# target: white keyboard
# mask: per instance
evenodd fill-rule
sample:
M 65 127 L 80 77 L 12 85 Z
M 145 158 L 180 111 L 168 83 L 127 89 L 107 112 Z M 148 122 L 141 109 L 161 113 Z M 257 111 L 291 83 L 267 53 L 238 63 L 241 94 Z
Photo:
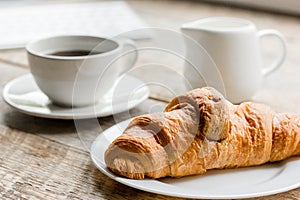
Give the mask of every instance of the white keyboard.
M 75 34 L 90 35 L 109 37 L 115 36 L 121 33 L 124 36 L 134 39 L 151 38 L 151 33 L 147 30 L 138 30 L 146 27 L 146 25 L 133 11 L 125 2 L 119 1 L 114 1 L 112 2 L 92 2 L 88 3 L 56 4 L 30 5 L 24 6 L 0 8 L 0 49 L 24 47 L 26 43 L 33 39 L 57 35 Z

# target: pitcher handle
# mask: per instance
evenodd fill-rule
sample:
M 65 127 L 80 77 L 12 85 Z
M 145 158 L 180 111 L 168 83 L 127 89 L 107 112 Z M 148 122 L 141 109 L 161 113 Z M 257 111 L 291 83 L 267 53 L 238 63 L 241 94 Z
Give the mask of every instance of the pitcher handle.
M 276 30 L 272 29 L 266 29 L 258 32 L 258 37 L 261 38 L 265 36 L 275 36 L 279 39 L 281 46 L 281 53 L 279 57 L 268 67 L 262 70 L 263 77 L 264 76 L 266 76 L 270 74 L 279 68 L 282 64 L 283 63 L 286 56 L 286 46 L 285 39 L 283 35 L 283 34 Z

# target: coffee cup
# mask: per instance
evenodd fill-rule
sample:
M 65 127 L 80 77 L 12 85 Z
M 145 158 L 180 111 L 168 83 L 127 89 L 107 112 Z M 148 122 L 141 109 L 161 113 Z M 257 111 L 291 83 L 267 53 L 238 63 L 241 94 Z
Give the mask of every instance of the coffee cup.
M 205 85 L 212 86 L 219 90 L 233 103 L 239 103 L 243 101 L 250 100 L 253 95 L 261 86 L 263 78 L 279 68 L 285 59 L 286 52 L 286 48 L 284 36 L 278 30 L 268 29 L 258 31 L 252 22 L 244 19 L 227 17 L 213 17 L 202 19 L 182 25 L 181 29 L 184 34 L 187 48 L 186 57 L 189 63 L 184 70 L 184 76 L 192 87 L 201 87 Z M 271 66 L 263 66 L 263 61 L 260 43 L 260 39 L 266 36 L 274 36 L 278 38 L 281 45 L 281 50 Z M 197 47 L 201 47 L 201 50 L 197 50 Z
M 73 106 L 77 107 L 86 106 L 102 101 L 108 101 L 112 89 L 122 75 L 126 72 L 135 64 L 137 57 L 136 45 L 132 40 L 121 38 L 110 39 L 100 37 L 71 35 L 69 36 L 59 36 L 40 39 L 29 43 L 26 47 L 30 69 L 35 81 L 42 92 L 46 94 L 53 103 L 62 106 Z

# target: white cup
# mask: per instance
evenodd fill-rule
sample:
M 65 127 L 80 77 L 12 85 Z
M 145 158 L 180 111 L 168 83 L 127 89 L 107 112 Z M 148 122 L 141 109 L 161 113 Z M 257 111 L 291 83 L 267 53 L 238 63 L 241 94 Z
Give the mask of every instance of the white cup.
M 119 77 L 126 72 L 135 64 L 137 57 L 136 45 L 130 39 L 108 39 L 99 37 L 87 36 L 60 36 L 41 39 L 31 42 L 26 47 L 31 72 L 38 86 L 54 103 L 63 106 L 85 106 L 93 104 L 99 101 L 104 101 L 108 100 L 107 96 L 116 83 Z M 76 56 L 71 56 L 72 53 L 78 54 L 78 51 L 82 51 Z M 56 55 L 63 52 L 69 55 Z M 84 55 L 85 52 L 92 52 L 88 55 Z
M 182 25 L 181 30 L 186 36 L 186 43 L 187 49 L 186 58 L 193 66 L 190 65 L 185 67 L 184 74 L 192 87 L 202 87 L 204 84 L 215 87 L 223 93 L 232 103 L 239 103 L 246 100 L 250 100 L 253 95 L 261 86 L 263 78 L 280 67 L 284 60 L 286 53 L 286 48 L 283 35 L 278 31 L 270 29 L 258 31 L 252 22 L 244 19 L 227 17 L 211 17 L 188 23 Z M 281 50 L 280 54 L 274 61 L 271 66 L 265 67 L 263 66 L 261 49 L 259 41 L 263 36 L 275 36 L 279 39 L 281 46 Z M 191 40 L 199 45 L 203 47 L 203 51 L 197 51 L 196 46 L 191 44 Z M 216 73 L 216 67 L 219 73 L 219 79 Z

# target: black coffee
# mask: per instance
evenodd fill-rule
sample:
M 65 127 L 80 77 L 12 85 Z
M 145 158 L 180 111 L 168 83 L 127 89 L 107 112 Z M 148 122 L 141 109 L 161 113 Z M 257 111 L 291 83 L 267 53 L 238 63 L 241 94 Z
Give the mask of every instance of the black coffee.
M 83 50 L 76 50 L 72 51 L 60 51 L 52 53 L 48 54 L 50 55 L 59 56 L 81 56 L 94 55 L 104 53 L 102 52 L 87 51 Z

